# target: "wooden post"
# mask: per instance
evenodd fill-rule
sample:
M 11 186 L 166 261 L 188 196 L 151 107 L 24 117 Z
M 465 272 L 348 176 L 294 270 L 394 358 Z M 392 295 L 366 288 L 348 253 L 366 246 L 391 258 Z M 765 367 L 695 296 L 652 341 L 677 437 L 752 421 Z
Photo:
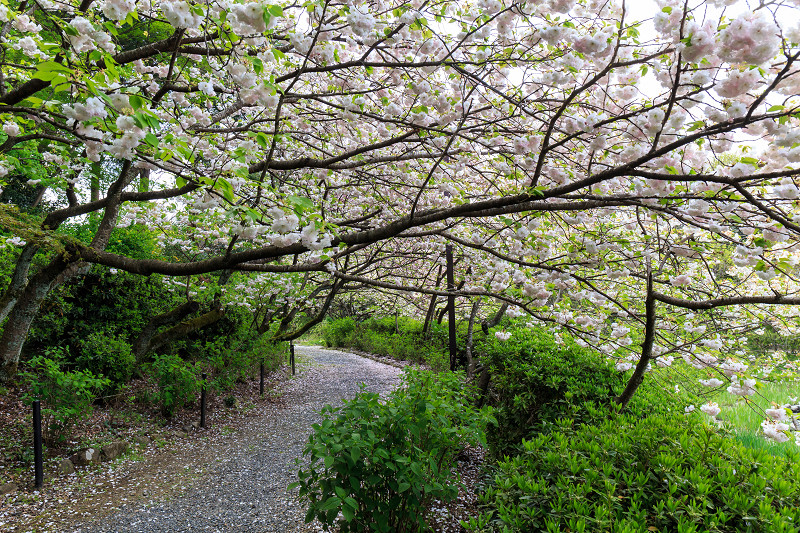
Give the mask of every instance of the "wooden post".
M 201 387 L 201 410 L 200 427 L 206 428 L 206 374 L 203 372 L 201 380 L 202 380 Z
M 35 473 L 35 488 L 41 488 L 43 484 L 43 462 L 42 441 L 41 418 L 40 400 L 35 400 L 33 403 L 33 415 L 34 437 L 34 451 Z
M 447 289 L 450 294 L 448 297 L 448 316 L 449 338 L 450 371 L 455 370 L 457 360 L 456 331 L 455 308 L 455 296 L 453 292 L 455 288 L 454 275 L 453 256 L 452 245 L 447 243 L 446 247 Z
M 295 375 L 295 348 L 292 342 L 290 345 L 290 360 L 292 375 Z

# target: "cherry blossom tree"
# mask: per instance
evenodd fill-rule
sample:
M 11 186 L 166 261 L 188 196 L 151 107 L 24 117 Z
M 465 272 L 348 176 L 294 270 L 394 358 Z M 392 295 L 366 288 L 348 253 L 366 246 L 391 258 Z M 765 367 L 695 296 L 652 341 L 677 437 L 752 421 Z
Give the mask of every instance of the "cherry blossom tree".
M 620 371 L 634 370 L 620 402 L 627 402 L 650 364 L 667 365 L 677 356 L 711 371 L 737 395 L 753 389 L 738 357 L 743 333 L 769 319 L 783 329 L 797 327 L 797 256 L 800 143 L 799 2 L 660 1 L 648 20 L 635 20 L 624 2 L 579 1 L 423 0 L 286 2 L 153 0 L 0 1 L 0 114 L 4 136 L 0 143 L 0 176 L 26 173 L 21 152 L 38 154 L 47 172 L 29 182 L 62 202 L 37 223 L 12 224 L 16 212 L 4 206 L 3 225 L 14 232 L 8 246 L 20 246 L 17 266 L 0 306 L 5 324 L 0 345 L 4 377 L 13 374 L 31 322 L 48 291 L 94 263 L 145 275 L 189 276 L 224 270 L 295 276 L 325 285 L 322 301 L 351 286 L 370 286 L 413 294 L 422 301 L 448 294 L 438 269 L 446 242 L 457 249 L 461 298 L 487 298 L 568 331 L 616 360 Z M 173 244 L 193 251 L 173 260 L 136 259 L 105 251 L 113 227 L 145 218 Z M 58 236 L 60 224 L 94 215 L 99 227 L 89 245 Z M 101 191 L 95 176 L 98 163 L 118 169 L 113 182 Z M 50 254 L 46 266 L 30 271 L 36 253 Z

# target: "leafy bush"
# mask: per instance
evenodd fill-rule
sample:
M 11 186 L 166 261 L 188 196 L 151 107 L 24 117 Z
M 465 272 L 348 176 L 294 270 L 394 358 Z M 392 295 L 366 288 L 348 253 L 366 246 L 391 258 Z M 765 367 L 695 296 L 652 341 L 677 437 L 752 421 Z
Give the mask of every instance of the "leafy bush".
M 482 506 L 488 510 L 470 520 L 468 530 L 487 532 L 571 531 L 576 532 L 780 532 L 797 531 L 800 514 L 800 454 L 793 452 L 787 457 L 776 457 L 765 451 L 751 450 L 731 440 L 693 415 L 662 412 L 645 418 L 637 413 L 617 414 L 585 404 L 585 409 L 594 424 L 580 424 L 568 418 L 558 420 L 555 429 L 524 442 L 522 454 L 500 462 L 492 485 L 481 498 Z
M 422 334 L 422 323 L 416 320 L 399 316 L 396 328 L 395 317 L 388 317 L 381 319 L 370 319 L 357 324 L 351 317 L 326 322 L 322 335 L 327 347 L 351 347 L 362 351 L 403 360 L 427 363 L 433 370 L 442 371 L 449 368 L 449 353 L 446 328 L 433 324 L 430 332 Z M 460 344 L 464 345 L 463 338 Z
M 89 370 L 66 371 L 61 367 L 66 355 L 64 350 L 54 349 L 41 356 L 36 356 L 28 362 L 28 371 L 21 373 L 21 378 L 29 383 L 29 390 L 24 396 L 27 403 L 40 398 L 42 402 L 43 430 L 43 439 L 49 443 L 58 443 L 66 440 L 69 430 L 75 423 L 91 414 L 93 400 L 98 392 L 109 386 L 110 380 L 95 376 Z
M 326 347 L 339 347 L 346 346 L 349 339 L 355 329 L 356 325 L 355 321 L 350 317 L 344 318 L 325 322 L 322 334 Z
M 613 399 L 615 390 L 621 390 L 625 378 L 599 355 L 570 341 L 559 345 L 551 333 L 541 329 L 517 329 L 509 340 L 503 341 L 488 336 L 480 350 L 486 354 L 485 362 L 492 376 L 492 399 L 497 408 L 498 425 L 488 429 L 488 440 L 491 452 L 497 457 L 507 454 L 513 454 L 523 438 L 540 429 L 542 423 L 566 416 L 583 417 L 580 406 L 587 401 L 607 403 Z
M 395 391 L 383 402 L 378 395 L 364 391 L 340 408 L 325 406 L 323 423 L 316 425 L 303 454 L 310 457 L 310 464 L 299 472 L 300 496 L 310 502 L 306 522 L 316 518 L 329 530 L 338 526 L 342 532 L 360 532 L 364 531 L 395 532 L 417 531 L 425 528 L 423 509 L 432 498 L 451 501 L 458 493 L 452 469 L 456 455 L 466 442 L 475 443 L 482 439 L 482 428 L 490 418 L 489 410 L 477 411 L 471 407 L 471 395 L 463 385 L 462 376 L 407 370 L 403 378 L 403 386 Z M 343 519 L 337 522 L 340 512 Z
M 162 412 L 166 417 L 172 417 L 176 411 L 194 399 L 199 387 L 199 383 L 194 367 L 185 362 L 177 354 L 166 354 L 155 356 L 148 368 L 158 387 L 158 394 L 157 399 L 161 406 Z
M 89 273 L 62 285 L 50 292 L 32 326 L 27 349 L 34 353 L 49 346 L 68 345 L 75 356 L 81 355 L 83 341 L 96 332 L 103 332 L 109 335 L 117 335 L 128 342 L 132 342 L 152 317 L 170 309 L 179 303 L 180 297 L 170 292 L 158 275 L 148 277 L 122 272 L 114 274 L 107 268 L 95 266 Z
M 121 337 L 100 332 L 96 332 L 89 335 L 81 346 L 81 352 L 77 361 L 79 366 L 96 374 L 102 375 L 110 380 L 110 385 L 105 392 L 113 392 L 129 381 L 135 369 L 136 361 L 130 345 Z
M 244 379 L 248 373 L 252 371 L 252 361 L 247 351 L 237 342 L 233 347 L 227 343 L 231 340 L 225 337 L 221 337 L 210 341 L 205 342 L 201 354 L 201 359 L 207 361 L 210 366 L 213 377 L 213 387 L 218 391 L 223 392 L 233 389 L 237 381 Z
M 263 335 L 257 336 L 250 328 L 243 328 L 239 331 L 228 335 L 221 335 L 214 339 L 201 344 L 195 351 L 199 359 L 206 362 L 213 377 L 213 387 L 221 393 L 233 389 L 236 383 L 244 381 L 258 370 L 260 362 L 264 361 L 265 371 L 274 371 L 282 365 L 288 352 L 288 343 L 284 342 L 276 343 L 271 341 L 269 335 Z
M 249 350 L 251 359 L 258 363 L 264 361 L 265 371 L 269 372 L 277 370 L 286 360 L 289 348 L 289 342 L 272 342 L 265 334 L 253 342 Z

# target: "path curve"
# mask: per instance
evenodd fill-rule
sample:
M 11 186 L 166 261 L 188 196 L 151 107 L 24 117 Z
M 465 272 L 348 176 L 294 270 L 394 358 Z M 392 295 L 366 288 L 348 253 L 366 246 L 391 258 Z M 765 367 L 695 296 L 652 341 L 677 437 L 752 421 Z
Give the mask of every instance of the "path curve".
M 298 375 L 285 386 L 285 408 L 256 413 L 238 433 L 234 442 L 216 455 L 220 460 L 178 496 L 148 505 L 134 503 L 108 516 L 73 528 L 73 533 L 138 533 L 202 531 L 207 532 L 287 533 L 318 530 L 304 524 L 305 511 L 286 487 L 295 480 L 296 470 L 294 459 L 300 457 L 313 423 L 320 420 L 320 411 L 326 403 L 335 405 L 359 392 L 359 384 L 364 383 L 369 391 L 385 394 L 397 385 L 400 372 L 397 368 L 349 353 L 315 347 L 296 346 Z

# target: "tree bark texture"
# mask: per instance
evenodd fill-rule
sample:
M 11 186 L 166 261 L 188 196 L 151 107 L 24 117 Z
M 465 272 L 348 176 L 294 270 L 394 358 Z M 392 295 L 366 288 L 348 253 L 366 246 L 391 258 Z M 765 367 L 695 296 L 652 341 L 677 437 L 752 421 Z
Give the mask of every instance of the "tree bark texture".
M 136 358 L 137 362 L 141 362 L 147 353 L 150 342 L 158 329 L 162 327 L 180 322 L 190 315 L 197 312 L 200 306 L 198 302 L 192 301 L 188 301 L 175 308 L 165 313 L 152 317 L 147 324 L 142 330 L 133 345 L 133 351 Z
M 57 256 L 46 266 L 26 282 L 25 288 L 19 291 L 15 302 L 6 313 L 8 317 L 0 339 L 0 382 L 6 382 L 16 374 L 21 353 L 32 324 L 42 303 L 52 289 L 64 283 L 73 277 L 89 270 L 90 264 L 76 261 L 65 253 Z M 130 162 L 126 161 L 123 165 L 119 177 L 109 188 L 106 207 L 98 229 L 90 244 L 91 249 L 102 250 L 107 245 L 118 215 L 123 191 L 130 181 L 132 175 Z M 15 268 L 15 276 L 20 280 L 27 275 L 33 252 L 23 250 L 21 257 L 22 264 L 18 261 L 19 272 Z
M 653 286 L 652 275 L 648 269 L 647 294 L 645 302 L 646 310 L 645 332 L 642 344 L 642 353 L 633 374 L 629 379 L 624 390 L 615 400 L 624 409 L 627 405 L 644 379 L 644 375 L 651 360 L 656 328 L 655 296 L 653 290 Z
M 496 326 L 500 322 L 506 311 L 508 307 L 508 303 L 503 303 L 496 313 L 492 319 L 488 319 L 482 322 L 481 326 L 483 333 L 488 335 L 489 329 Z
M 480 298 L 477 298 L 473 303 L 470 313 L 468 325 L 466 344 L 465 353 L 467 373 L 467 378 L 470 379 L 475 375 L 475 364 L 472 356 L 474 324 L 480 305 Z
M 215 308 L 208 312 L 196 317 L 178 324 L 167 330 L 152 337 L 146 349 L 146 352 L 154 351 L 167 344 L 183 337 L 193 332 L 215 323 L 222 319 L 225 315 L 225 311 L 219 308 Z

